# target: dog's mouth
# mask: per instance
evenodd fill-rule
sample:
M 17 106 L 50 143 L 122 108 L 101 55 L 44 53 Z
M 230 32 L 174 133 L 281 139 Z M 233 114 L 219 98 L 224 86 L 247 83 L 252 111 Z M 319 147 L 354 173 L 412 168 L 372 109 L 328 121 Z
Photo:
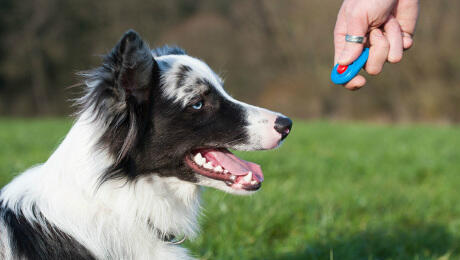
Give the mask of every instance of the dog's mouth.
M 264 178 L 260 165 L 240 159 L 227 149 L 223 148 L 213 149 L 211 148 L 195 149 L 185 158 L 186 164 L 197 173 L 211 179 L 222 181 L 230 187 L 237 190 L 246 190 L 251 191 L 258 190 L 261 186 Z

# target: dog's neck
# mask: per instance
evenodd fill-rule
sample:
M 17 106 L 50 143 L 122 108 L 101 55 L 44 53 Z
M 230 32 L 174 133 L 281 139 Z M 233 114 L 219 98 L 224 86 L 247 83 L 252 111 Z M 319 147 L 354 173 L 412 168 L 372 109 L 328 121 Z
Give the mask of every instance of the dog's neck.
M 199 208 L 199 187 L 191 183 L 185 182 L 172 177 L 168 178 L 159 177 L 153 173 L 149 176 L 140 178 L 134 181 L 126 182 L 126 180 L 108 181 L 98 186 L 99 176 L 115 161 L 106 151 L 97 148 L 98 135 L 104 130 L 96 122 L 81 117 L 75 124 L 61 144 L 45 164 L 30 170 L 17 178 L 28 178 L 28 187 L 18 187 L 18 182 L 13 181 L 5 190 L 2 196 L 8 204 L 14 204 L 27 214 L 33 204 L 43 215 L 50 222 L 80 241 L 84 241 L 85 245 L 93 251 L 107 256 L 108 252 L 103 252 L 110 248 L 118 249 L 120 244 L 130 245 L 129 251 L 136 251 L 159 241 L 158 231 L 169 235 L 194 237 L 198 228 L 197 219 Z M 119 257 L 121 252 L 112 252 L 115 256 Z

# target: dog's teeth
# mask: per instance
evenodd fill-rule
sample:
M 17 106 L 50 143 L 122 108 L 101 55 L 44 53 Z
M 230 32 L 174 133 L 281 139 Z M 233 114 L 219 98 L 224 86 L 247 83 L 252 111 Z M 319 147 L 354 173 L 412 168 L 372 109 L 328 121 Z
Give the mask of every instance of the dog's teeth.
M 221 173 L 219 172 L 223 172 L 223 170 L 221 166 L 219 165 L 215 167 L 214 170 L 215 171 Z
M 231 174 L 230 178 L 233 182 L 234 181 L 236 180 L 236 176 L 232 175 Z
M 207 169 L 213 169 L 214 168 L 211 162 L 205 162 L 207 163 L 203 164 L 203 167 Z
M 205 158 L 201 158 L 200 162 L 200 166 L 204 165 L 206 163 L 206 159 Z
M 194 157 L 195 160 L 203 158 L 201 154 L 202 153 L 197 153 Z
M 201 165 L 199 166 L 203 165 L 203 160 L 206 160 L 202 157 L 201 153 L 197 153 L 194 157 L 194 161 L 199 165 Z
M 242 179 L 246 182 L 250 182 L 252 179 L 252 172 L 251 171 Z
M 224 168 L 223 173 L 227 174 L 229 171 L 225 169 Z
M 258 181 L 254 180 L 252 182 L 251 180 L 251 185 L 254 185 L 258 183 L 256 182 Z

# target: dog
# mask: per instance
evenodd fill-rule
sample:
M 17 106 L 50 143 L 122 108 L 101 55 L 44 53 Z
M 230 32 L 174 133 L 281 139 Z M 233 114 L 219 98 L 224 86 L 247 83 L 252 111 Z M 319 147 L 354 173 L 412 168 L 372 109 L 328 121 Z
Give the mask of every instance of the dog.
M 178 245 L 185 238 L 190 239 L 196 236 L 198 229 L 197 219 L 200 211 L 200 186 L 212 187 L 232 194 L 247 195 L 258 191 L 264 178 L 260 166 L 236 157 L 229 149 L 247 151 L 272 149 L 278 147 L 291 131 L 292 121 L 284 115 L 235 100 L 223 90 L 223 80 L 202 61 L 187 55 L 181 48 L 166 46 L 151 50 L 136 31 L 129 30 L 104 58 L 102 66 L 80 74 L 84 77 L 85 93 L 76 102 L 80 108 L 74 124 L 62 142 L 45 163 L 29 169 L 15 178 L 0 191 L 0 259 L 193 259 L 184 248 Z

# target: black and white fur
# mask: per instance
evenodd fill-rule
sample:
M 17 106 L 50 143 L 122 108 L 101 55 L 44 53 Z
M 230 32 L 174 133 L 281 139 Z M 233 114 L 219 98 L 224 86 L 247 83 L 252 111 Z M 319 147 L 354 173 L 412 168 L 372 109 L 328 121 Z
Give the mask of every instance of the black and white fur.
M 0 259 L 192 259 L 185 249 L 161 239 L 162 234 L 191 238 L 198 232 L 197 219 L 200 209 L 200 186 L 210 186 L 230 193 L 249 194 L 254 191 L 233 189 L 221 181 L 207 178 L 192 171 L 184 162 L 184 156 L 196 147 L 222 147 L 239 150 L 252 150 L 271 149 L 277 147 L 285 136 L 276 129 L 282 121 L 290 126 L 290 120 L 277 113 L 243 103 L 231 98 L 224 90 L 222 80 L 201 60 L 188 56 L 182 49 L 165 47 L 151 51 L 135 31 L 128 31 L 114 48 L 105 58 L 102 67 L 85 73 L 86 93 L 78 102 L 81 110 L 75 123 L 63 141 L 47 161 L 24 172 L 3 188 L 0 194 Z M 192 105 L 203 101 L 203 107 L 197 111 Z

